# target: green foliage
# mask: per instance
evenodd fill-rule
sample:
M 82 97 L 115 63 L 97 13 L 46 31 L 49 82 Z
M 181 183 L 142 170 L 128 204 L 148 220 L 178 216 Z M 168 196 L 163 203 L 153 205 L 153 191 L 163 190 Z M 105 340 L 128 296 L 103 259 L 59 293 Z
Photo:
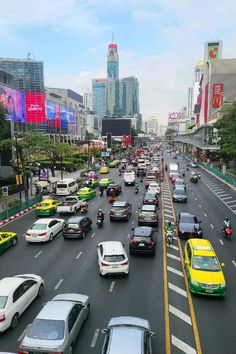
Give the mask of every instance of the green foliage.
M 218 134 L 221 139 L 221 148 L 220 153 L 223 158 L 227 160 L 236 160 L 236 105 L 232 105 L 234 106 L 231 106 L 231 110 L 227 110 L 223 117 L 217 121 L 214 125 L 214 127 L 218 129 Z
M 171 135 L 176 133 L 176 131 L 175 130 L 171 128 L 167 128 L 166 133 L 165 131 L 165 136 Z
M 6 114 L 7 112 L 1 102 L 0 105 L 0 128 L 1 126 L 0 133 L 0 139 L 6 139 L 10 137 L 10 121 L 7 121 L 6 118 Z
M 20 204 L 22 202 L 18 199 L 13 199 L 8 202 L 8 207 L 10 207 L 8 208 L 13 207 Z

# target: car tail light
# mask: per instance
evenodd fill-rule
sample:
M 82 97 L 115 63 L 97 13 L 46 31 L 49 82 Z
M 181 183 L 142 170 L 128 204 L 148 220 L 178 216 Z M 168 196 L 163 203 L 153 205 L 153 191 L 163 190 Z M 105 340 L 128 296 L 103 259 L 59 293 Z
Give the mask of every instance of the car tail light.
M 42 233 L 37 236 L 39 236 L 43 237 L 47 235 L 46 231 L 45 233 Z
M 148 241 L 148 245 L 153 246 L 155 245 L 155 242 L 153 241 L 149 242 Z
M 143 214 L 139 214 L 139 218 L 142 219 L 144 219 L 144 215 Z
M 145 197 L 143 201 L 145 204 L 147 201 L 147 199 Z
M 102 262 L 101 261 L 101 265 L 104 266 L 109 266 L 109 264 Z
M 122 261 L 121 265 L 128 265 L 128 260 L 123 262 Z
M 31 234 L 26 232 L 25 235 L 26 236 L 31 236 Z
M 130 240 L 130 244 L 133 245 L 135 245 L 137 242 L 134 240 Z
M 80 228 L 76 230 L 76 233 L 81 233 L 82 231 Z
M 6 318 L 5 319 L 5 314 L 1 314 L 3 315 L 0 315 L 0 322 L 4 322 Z
M 19 349 L 18 354 L 30 354 L 28 353 L 30 352 L 26 351 L 22 350 L 24 351 L 20 350 Z M 58 354 L 59 354 L 59 353 L 58 352 Z

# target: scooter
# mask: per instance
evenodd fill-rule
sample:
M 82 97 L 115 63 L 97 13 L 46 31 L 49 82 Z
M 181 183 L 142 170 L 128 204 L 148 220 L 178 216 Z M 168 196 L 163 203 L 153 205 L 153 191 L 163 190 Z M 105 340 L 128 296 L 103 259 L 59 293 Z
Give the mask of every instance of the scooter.
M 98 217 L 97 220 L 97 224 L 98 228 L 101 228 L 103 225 L 103 219 L 100 217 Z
M 84 206 L 83 205 L 80 209 L 81 214 L 86 214 L 88 210 L 88 207 Z
M 223 229 L 223 233 L 226 239 L 227 238 L 229 240 L 231 240 L 232 236 L 232 227 L 224 227 Z
M 173 232 L 171 231 L 167 231 L 166 234 L 166 241 L 168 246 L 172 245 L 170 244 L 173 243 L 174 239 L 173 236 Z

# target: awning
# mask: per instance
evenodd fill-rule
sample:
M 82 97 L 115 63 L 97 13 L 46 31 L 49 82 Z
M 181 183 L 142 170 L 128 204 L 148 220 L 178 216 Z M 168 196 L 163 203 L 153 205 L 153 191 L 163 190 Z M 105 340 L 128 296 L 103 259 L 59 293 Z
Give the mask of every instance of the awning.
M 55 183 L 59 181 L 59 178 L 57 177 L 50 177 L 49 180 L 50 183 Z
M 34 183 L 42 188 L 46 187 L 50 184 L 46 181 L 37 181 Z

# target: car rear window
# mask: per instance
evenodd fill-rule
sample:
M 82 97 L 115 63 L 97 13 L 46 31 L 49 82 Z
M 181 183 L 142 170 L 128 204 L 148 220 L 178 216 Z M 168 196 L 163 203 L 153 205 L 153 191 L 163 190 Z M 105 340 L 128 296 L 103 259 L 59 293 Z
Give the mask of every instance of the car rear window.
M 79 228 L 79 225 L 74 223 L 72 223 L 74 224 L 71 223 L 67 224 L 67 227 L 70 229 L 75 229 Z
M 104 256 L 104 261 L 109 262 L 120 262 L 124 260 L 125 259 L 124 255 L 108 255 Z
M 174 192 L 174 194 L 179 195 L 185 195 L 186 194 L 184 190 L 185 189 L 176 189 Z
M 60 340 L 64 338 L 64 332 L 65 322 L 61 320 L 52 320 L 36 319 L 34 322 L 27 335 L 30 338 L 49 340 Z
M 4 309 L 7 302 L 8 298 L 7 296 L 0 296 L 0 309 Z
M 30 228 L 30 230 L 46 230 L 47 226 L 47 224 L 33 224 Z
M 146 193 L 145 196 L 145 198 L 151 198 L 149 199 L 154 198 L 152 199 L 156 198 L 156 195 L 153 193 Z
M 141 242 L 150 242 L 151 241 L 151 237 L 143 236 L 134 236 L 133 239 L 134 241 Z
M 57 188 L 66 188 L 69 186 L 66 184 L 57 184 Z

